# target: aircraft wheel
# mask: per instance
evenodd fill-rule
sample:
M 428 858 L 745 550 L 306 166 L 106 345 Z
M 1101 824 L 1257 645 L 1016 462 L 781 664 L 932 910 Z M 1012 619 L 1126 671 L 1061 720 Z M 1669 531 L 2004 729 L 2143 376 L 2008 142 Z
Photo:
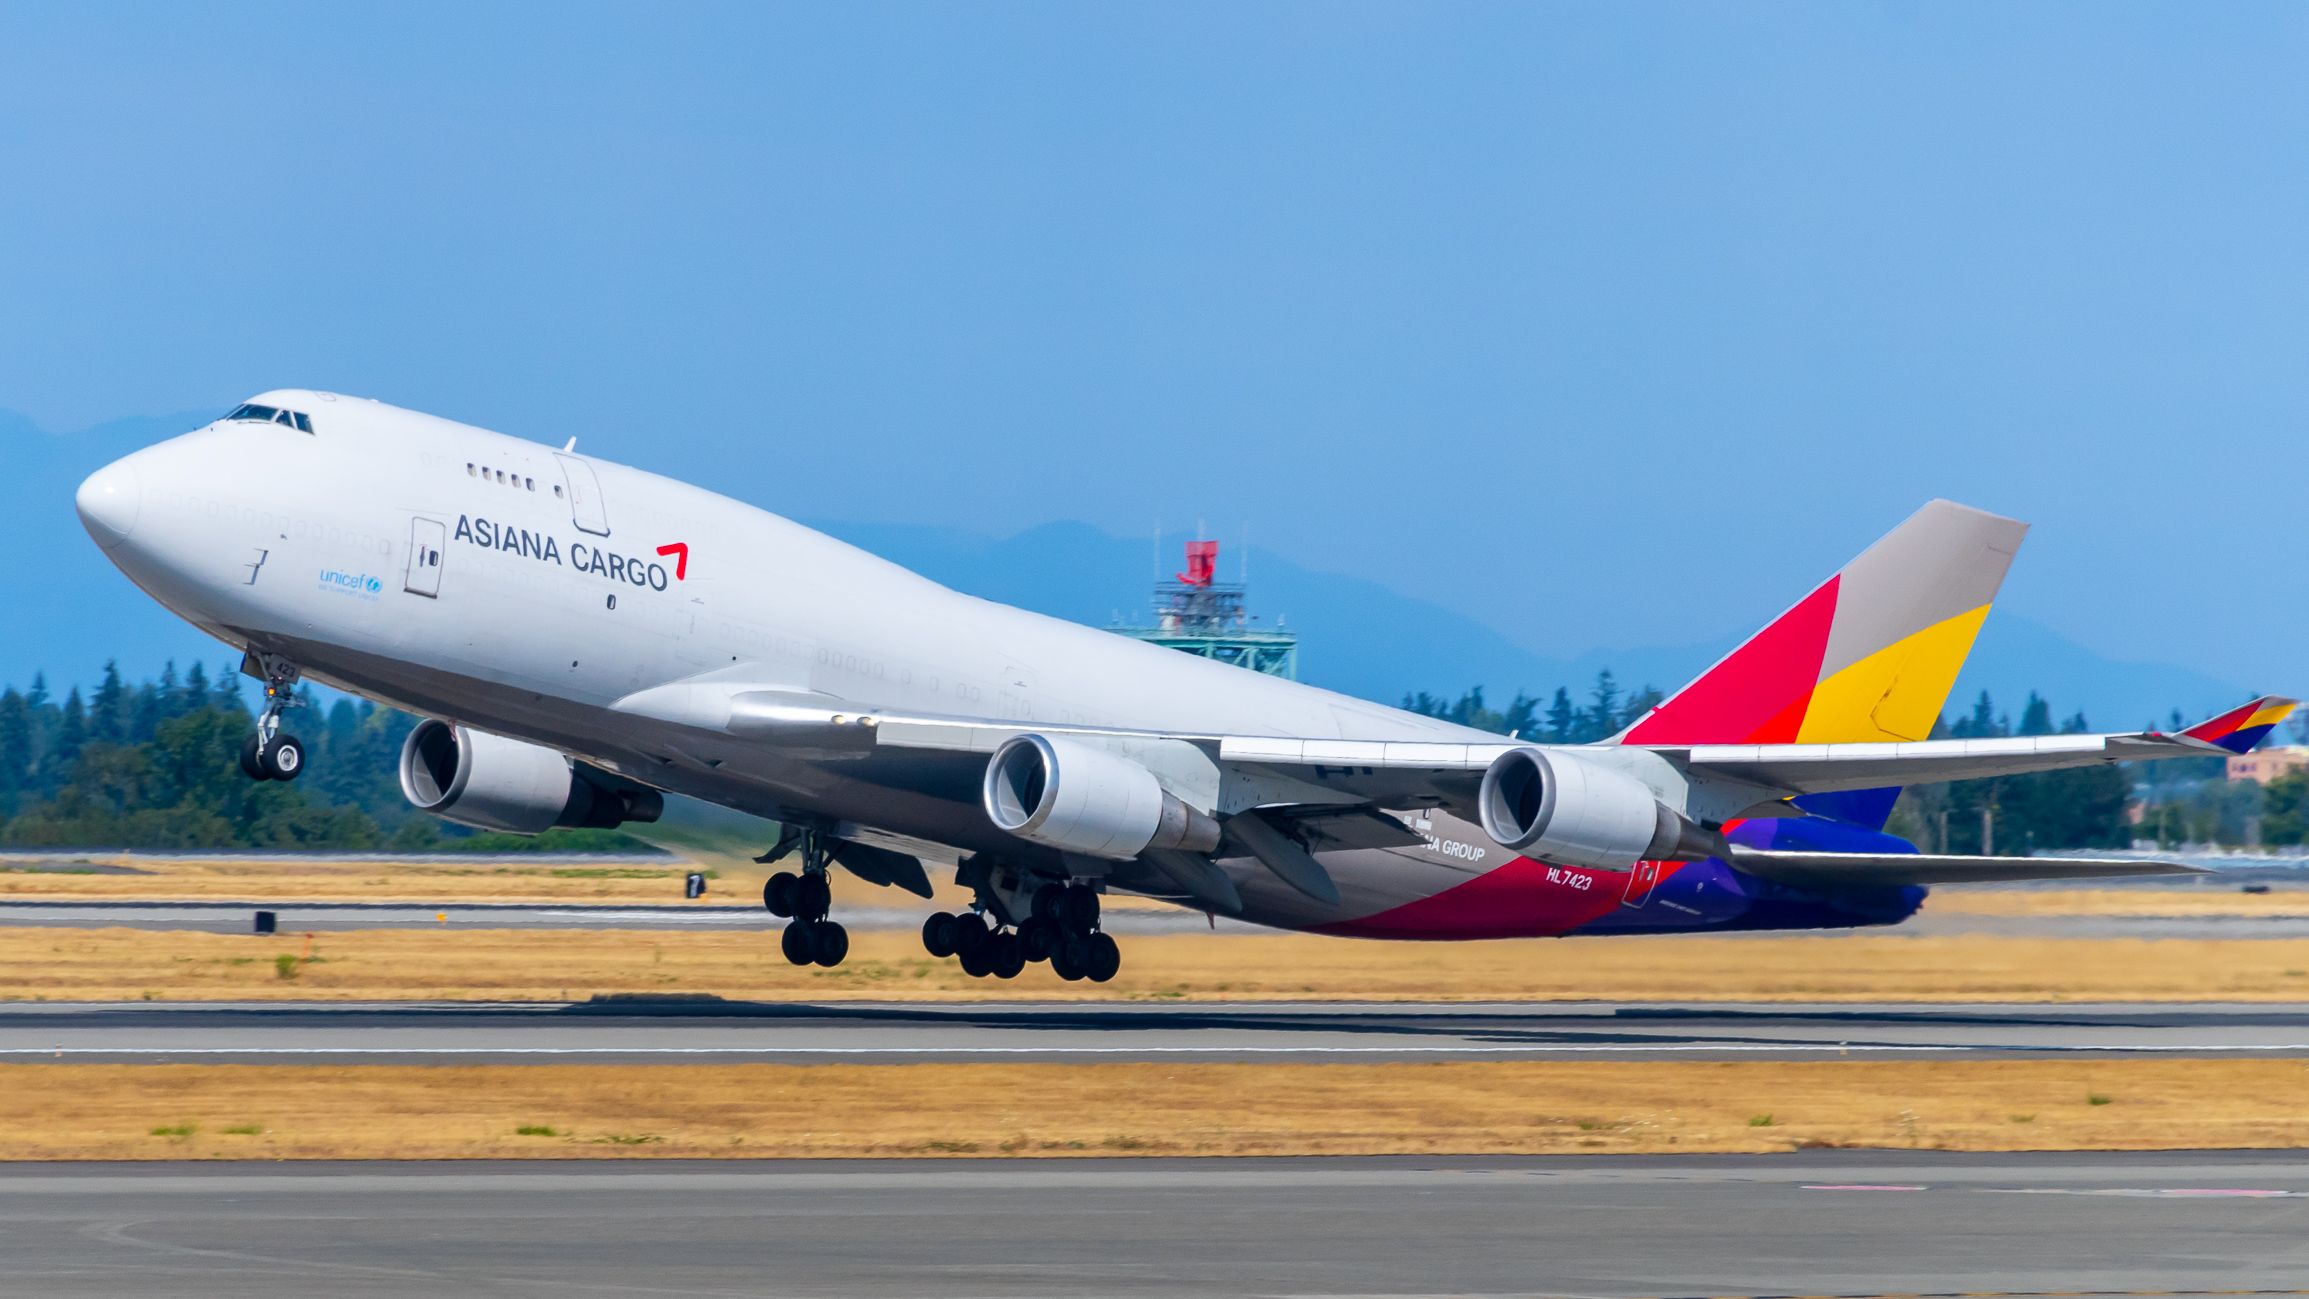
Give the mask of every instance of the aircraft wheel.
M 1050 959 L 1051 968 L 1063 979 L 1070 982 L 1079 981 L 1086 977 L 1087 944 L 1083 939 L 1069 935 L 1063 938 Z
M 793 889 L 792 901 L 795 916 L 814 919 L 823 918 L 831 906 L 830 884 L 823 873 L 807 873 L 798 878 Z
M 764 907 L 770 912 L 780 917 L 790 918 L 795 915 L 794 902 L 794 887 L 798 882 L 798 877 L 792 873 L 780 871 L 771 875 L 765 883 L 763 894 Z
M 813 923 L 811 940 L 815 962 L 826 969 L 840 965 L 849 950 L 849 940 L 845 927 L 835 921 L 825 920 Z
M 974 978 L 985 978 L 992 972 L 991 958 L 993 943 L 981 940 L 969 943 L 959 949 L 957 955 L 960 966 L 964 973 Z
M 1023 959 L 1028 962 L 1048 961 L 1058 949 L 1062 936 L 1055 923 L 1045 917 L 1030 918 L 1019 930 L 1018 935 Z
M 1050 883 L 1042 886 L 1034 892 L 1031 899 L 1030 914 L 1032 918 L 1048 921 L 1058 920 L 1062 900 L 1067 890 L 1067 886 L 1059 883 Z
M 261 757 L 259 737 L 252 733 L 244 742 L 240 752 L 239 761 L 241 770 L 251 779 L 257 781 L 266 781 L 272 778 L 263 765 Z
M 1021 942 L 1015 934 L 998 934 L 988 945 L 988 958 L 989 972 L 995 977 L 1006 980 L 1015 979 L 1024 969 L 1027 963 L 1023 954 Z
M 815 958 L 815 947 L 811 924 L 796 920 L 786 926 L 781 937 L 781 950 L 786 959 L 795 966 L 806 966 L 812 964 Z
M 926 951 L 934 958 L 946 958 L 956 954 L 958 922 L 956 917 L 949 913 L 939 912 L 932 915 L 925 920 L 922 930 L 922 940 Z
M 1104 983 L 1113 979 L 1119 971 L 1121 960 L 1118 943 L 1110 936 L 1102 932 L 1090 935 L 1085 941 L 1085 956 L 1084 972 L 1093 982 Z
M 1099 917 L 1099 898 L 1095 890 L 1083 885 L 1072 885 L 1067 888 L 1059 900 L 1057 917 L 1066 928 L 1077 933 L 1088 933 L 1096 927 Z
M 303 772 L 306 754 L 299 739 L 285 734 L 277 734 L 270 743 L 261 747 L 257 758 L 270 779 L 287 782 L 295 780 Z

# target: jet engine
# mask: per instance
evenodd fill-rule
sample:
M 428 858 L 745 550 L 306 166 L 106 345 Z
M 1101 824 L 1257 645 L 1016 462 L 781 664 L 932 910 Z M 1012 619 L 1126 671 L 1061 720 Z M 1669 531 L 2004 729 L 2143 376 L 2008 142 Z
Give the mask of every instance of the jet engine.
M 1562 752 L 1523 746 L 1500 755 L 1484 773 L 1479 796 L 1480 820 L 1487 834 L 1504 848 L 1553 863 L 1625 872 L 1643 860 L 1695 860 L 1714 855 L 1722 846 L 1721 835 L 1704 829 L 1661 802 L 1652 789 L 1627 773 Z
M 577 764 L 552 749 L 432 719 L 420 722 L 404 743 L 399 768 L 403 793 L 416 808 L 477 829 L 536 834 L 553 827 L 613 828 L 628 822 L 655 822 L 663 813 L 663 796 L 654 791 Z
M 1027 840 L 1064 851 L 1125 861 L 1150 848 L 1208 852 L 1216 848 L 1221 834 L 1217 822 L 1164 790 L 1155 774 L 1135 761 L 1073 737 L 1023 734 L 1006 741 L 990 759 L 983 784 L 983 805 L 997 827 Z

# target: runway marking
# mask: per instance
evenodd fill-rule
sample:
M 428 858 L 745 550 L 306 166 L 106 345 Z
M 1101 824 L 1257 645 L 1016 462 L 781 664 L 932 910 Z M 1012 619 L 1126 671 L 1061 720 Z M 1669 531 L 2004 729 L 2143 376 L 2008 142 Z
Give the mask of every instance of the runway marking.
M 2068 1188 L 1977 1188 L 1985 1193 L 2147 1198 L 2182 1198 L 2189 1199 L 2212 1198 L 2309 1198 L 2309 1192 L 2275 1189 L 2251 1188 L 2106 1188 L 2090 1189 Z
M 510 1046 L 65 1046 L 0 1048 L 0 1058 L 81 1055 L 142 1056 L 319 1056 L 342 1055 L 413 1056 L 895 1056 L 1162 1056 L 1166 1055 L 1407 1056 L 1690 1054 L 1751 1054 L 1794 1055 L 1846 1053 L 1976 1055 L 2018 1053 L 2051 1054 L 2099 1053 L 2134 1054 L 2309 1053 L 2309 1044 L 2181 1045 L 2147 1044 L 2052 1046 L 2012 1045 L 1909 1045 L 1835 1046 L 1804 1043 L 1661 1043 L 1631 1044 L 1497 1045 L 1175 1045 L 1109 1046 L 1032 1045 L 812 1046 L 617 1046 L 538 1047 Z

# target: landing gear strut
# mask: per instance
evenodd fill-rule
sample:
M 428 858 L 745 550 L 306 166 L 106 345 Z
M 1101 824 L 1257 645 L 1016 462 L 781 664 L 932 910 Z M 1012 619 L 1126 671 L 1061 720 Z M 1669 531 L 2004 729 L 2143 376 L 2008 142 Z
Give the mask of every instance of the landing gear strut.
M 780 871 L 768 877 L 762 898 L 768 912 L 790 919 L 781 936 L 781 952 L 795 966 L 816 965 L 829 968 L 839 965 L 850 949 L 846 928 L 827 917 L 832 903 L 828 872 L 833 846 L 821 832 L 789 828 L 779 845 L 758 861 L 775 862 L 798 847 L 802 855 L 802 873 Z
M 304 772 L 306 754 L 300 740 L 280 730 L 281 712 L 298 704 L 294 691 L 301 674 L 297 667 L 279 656 L 251 651 L 248 662 L 254 664 L 265 683 L 265 705 L 259 717 L 256 731 L 245 741 L 240 754 L 240 767 L 253 780 L 293 781 Z
M 1089 884 L 999 879 L 1000 872 L 966 866 L 959 878 L 975 887 L 979 897 L 970 912 L 933 914 L 925 921 L 921 935 L 925 949 L 933 958 L 956 957 L 963 971 L 973 977 L 1015 978 L 1030 963 L 1048 961 L 1062 979 L 1107 982 L 1120 970 L 1120 950 L 1112 937 L 1099 929 L 1099 894 Z M 1025 911 L 1025 917 L 1012 929 L 1004 920 Z

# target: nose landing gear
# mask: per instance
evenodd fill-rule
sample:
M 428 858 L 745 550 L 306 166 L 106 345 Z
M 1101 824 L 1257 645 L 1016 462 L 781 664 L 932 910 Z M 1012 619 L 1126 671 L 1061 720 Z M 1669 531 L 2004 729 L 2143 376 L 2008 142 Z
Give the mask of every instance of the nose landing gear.
M 239 761 L 242 771 L 253 780 L 293 781 L 304 772 L 306 753 L 299 739 L 280 730 L 281 713 L 298 704 L 293 691 L 301 673 L 295 665 L 275 655 L 252 653 L 250 657 L 257 665 L 265 682 L 265 705 L 258 719 L 256 732 L 243 743 Z
M 781 935 L 781 952 L 795 966 L 837 967 L 850 948 L 847 930 L 829 917 L 831 893 L 827 869 L 831 859 L 831 845 L 816 831 L 789 829 L 779 846 L 761 860 L 772 863 L 798 846 L 803 856 L 803 870 L 799 874 L 783 871 L 772 874 L 765 884 L 763 896 L 765 909 L 790 921 Z

